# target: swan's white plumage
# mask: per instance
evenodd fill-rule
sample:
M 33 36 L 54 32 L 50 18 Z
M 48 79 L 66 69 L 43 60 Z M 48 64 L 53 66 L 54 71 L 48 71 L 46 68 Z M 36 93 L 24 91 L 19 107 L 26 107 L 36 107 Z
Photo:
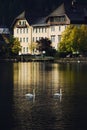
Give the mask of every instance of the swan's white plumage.
M 61 88 L 59 93 L 55 93 L 54 96 L 56 98 L 62 96 L 62 91 Z
M 29 100 L 30 100 L 34 99 L 35 101 L 35 89 L 33 89 L 33 93 L 34 94 L 30 93 L 25 94 L 25 97 Z

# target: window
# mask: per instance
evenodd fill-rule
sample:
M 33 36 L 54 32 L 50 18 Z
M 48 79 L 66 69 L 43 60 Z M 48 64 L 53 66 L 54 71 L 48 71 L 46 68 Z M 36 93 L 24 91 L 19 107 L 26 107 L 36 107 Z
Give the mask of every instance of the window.
M 64 22 L 66 20 L 65 16 L 54 16 L 56 17 L 51 17 L 50 20 L 50 22 Z
M 26 28 L 26 33 L 28 33 L 28 28 Z
M 40 28 L 40 32 L 42 32 L 42 28 Z
M 61 31 L 61 26 L 59 26 L 59 31 Z
M 38 41 L 38 37 L 36 37 L 36 41 Z
M 23 47 L 23 53 L 25 53 L 25 47 Z
M 61 35 L 58 35 L 58 42 L 62 41 L 61 40 Z
M 36 29 L 36 34 L 37 32 L 37 27 Z
M 45 29 L 45 33 L 47 31 L 46 27 Z
M 44 29 L 43 27 L 42 30 L 42 34 L 44 30 Z
M 26 51 L 28 54 L 28 47 L 26 47 Z
M 20 33 L 22 33 L 22 29 L 20 29 Z
M 54 42 L 55 42 L 55 35 L 52 35 L 51 37 L 51 41 Z
M 40 27 L 39 29 L 39 34 L 40 32 Z
M 21 21 L 19 21 L 19 25 L 21 25 Z
M 37 28 L 37 33 L 39 33 L 39 28 Z
M 55 26 L 51 26 L 51 31 L 55 31 Z
M 39 31 L 38 28 L 33 28 L 33 32 L 37 33 Z
M 26 42 L 28 42 L 28 36 L 26 39 Z
M 19 33 L 19 29 L 17 29 L 17 33 Z
M 24 21 L 23 20 L 22 25 L 26 25 L 26 21 Z
M 23 38 L 23 42 L 25 42 L 25 38 Z
M 25 33 L 25 28 L 23 28 L 23 33 Z
M 22 38 L 20 38 L 20 42 L 22 42 Z

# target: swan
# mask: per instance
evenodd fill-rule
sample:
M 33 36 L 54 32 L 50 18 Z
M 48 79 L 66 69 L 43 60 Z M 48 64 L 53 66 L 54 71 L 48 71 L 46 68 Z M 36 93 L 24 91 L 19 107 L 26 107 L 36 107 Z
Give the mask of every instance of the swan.
M 62 89 L 60 87 L 60 92 L 59 93 L 55 93 L 53 96 L 55 97 L 53 98 L 57 98 L 62 96 Z
M 33 93 L 34 94 L 30 93 L 25 94 L 25 97 L 29 100 L 35 100 L 35 89 L 33 89 Z

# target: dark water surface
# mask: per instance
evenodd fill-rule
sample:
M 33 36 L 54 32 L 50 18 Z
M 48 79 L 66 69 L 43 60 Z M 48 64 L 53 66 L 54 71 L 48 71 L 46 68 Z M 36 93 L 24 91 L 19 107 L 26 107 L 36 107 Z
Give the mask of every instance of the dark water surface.
M 87 130 L 87 64 L 67 64 L 37 63 L 10 63 L 4 62 L 6 63 L 0 63 L 0 130 Z M 33 89 L 35 89 L 35 100 L 31 101 L 28 100 L 25 96 L 25 94 L 30 93 L 32 93 Z M 57 99 L 54 99 L 53 94 L 59 91 L 60 87 L 62 90 L 62 97 Z

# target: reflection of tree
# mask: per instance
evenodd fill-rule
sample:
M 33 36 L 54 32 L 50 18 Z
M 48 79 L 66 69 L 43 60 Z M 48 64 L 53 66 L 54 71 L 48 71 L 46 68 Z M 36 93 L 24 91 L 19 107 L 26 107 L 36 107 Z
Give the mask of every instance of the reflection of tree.
M 62 123 L 61 118 L 62 114 L 62 110 L 60 110 L 61 105 L 59 100 L 54 100 L 51 94 L 52 94 L 51 91 L 52 93 L 52 89 L 51 85 L 52 85 L 51 83 L 50 88 L 49 90 L 48 78 L 47 78 L 49 74 L 51 75 L 50 73 L 47 75 L 46 63 L 42 63 L 41 65 L 42 69 L 42 76 L 39 77 L 42 79 L 40 84 L 38 88 L 38 91 L 35 103 L 33 105 L 31 110 L 32 122 L 32 129 L 39 130 L 37 129 L 46 130 L 54 130 L 54 129 L 59 127 L 57 126 L 56 125 L 56 124 L 60 126 Z M 51 77 L 49 77 L 50 79 L 51 81 Z M 59 122 L 57 121 L 60 120 Z
M 15 63 L 14 66 L 14 98 L 15 110 L 14 114 L 16 123 L 17 123 L 16 127 L 20 129 L 22 129 L 26 127 L 26 129 L 41 130 L 53 130 L 62 124 L 62 120 L 61 119 L 62 113 L 61 104 L 59 100 L 54 100 L 52 96 L 52 92 L 55 88 L 55 84 L 56 83 L 52 84 L 53 80 L 56 82 L 56 80 L 52 79 L 52 64 L 44 63 L 40 63 L 34 62 L 32 63 Z M 35 102 L 28 101 L 24 96 L 25 94 L 29 92 L 30 94 L 32 91 L 34 87 L 36 91 L 36 95 Z M 50 70 L 49 71 L 48 66 L 50 66 Z M 56 75 L 55 71 L 53 74 L 54 75 Z M 55 70 L 56 71 L 57 67 Z M 53 88 L 52 86 L 53 85 Z

